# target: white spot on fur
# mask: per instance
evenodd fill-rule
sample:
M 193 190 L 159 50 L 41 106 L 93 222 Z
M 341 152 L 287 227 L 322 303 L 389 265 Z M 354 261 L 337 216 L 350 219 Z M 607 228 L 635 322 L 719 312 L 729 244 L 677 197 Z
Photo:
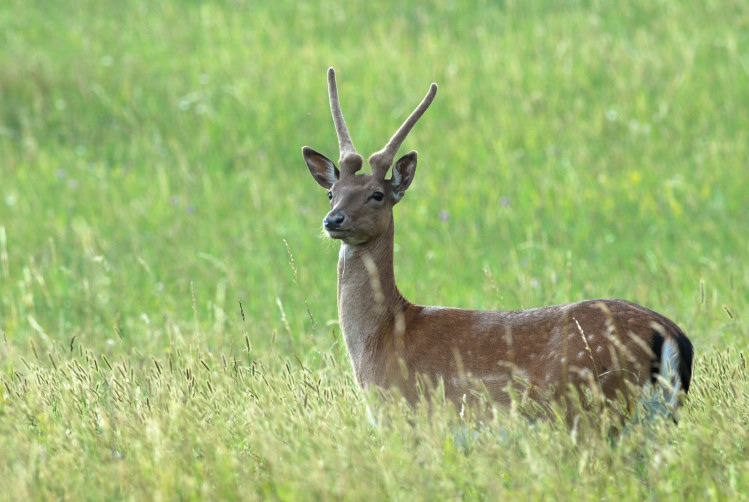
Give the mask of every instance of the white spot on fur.
M 585 355 L 585 353 L 584 351 L 580 351 L 579 353 L 578 351 L 577 358 L 579 359 L 583 359 Z
M 503 382 L 507 381 L 507 376 L 504 374 L 493 374 L 491 375 L 485 375 L 480 378 L 481 381 L 486 382 Z

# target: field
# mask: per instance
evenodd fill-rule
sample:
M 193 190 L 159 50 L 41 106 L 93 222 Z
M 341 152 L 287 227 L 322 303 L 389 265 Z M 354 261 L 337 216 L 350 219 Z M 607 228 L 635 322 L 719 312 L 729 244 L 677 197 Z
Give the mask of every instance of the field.
M 749 500 L 749 247 L 749 9 L 745 1 L 498 1 L 260 2 L 237 0 L 162 2 L 5 0 L 0 12 L 0 500 Z M 365 394 L 357 388 L 338 326 L 335 297 L 337 245 L 323 237 L 319 226 L 328 206 L 326 194 L 309 175 L 299 149 L 306 144 L 337 160 L 337 143 L 328 106 L 325 73 L 329 65 L 337 69 L 341 101 L 356 146 L 365 156 L 381 147 L 435 81 L 440 86 L 436 100 L 400 150 L 420 151 L 415 182 L 396 210 L 396 277 L 405 296 L 416 303 L 507 310 L 601 297 L 627 298 L 671 317 L 687 332 L 697 349 L 693 385 L 678 426 L 663 420 L 633 421 L 616 437 L 593 425 L 572 430 L 557 422 L 532 422 L 511 410 L 459 417 L 449 406 L 410 410 L 396 397 Z

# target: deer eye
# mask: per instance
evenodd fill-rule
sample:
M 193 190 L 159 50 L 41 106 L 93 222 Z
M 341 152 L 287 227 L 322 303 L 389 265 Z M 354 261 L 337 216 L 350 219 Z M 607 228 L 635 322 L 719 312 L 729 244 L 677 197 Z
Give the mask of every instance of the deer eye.
M 333 195 L 331 191 L 330 190 L 327 195 L 330 201 L 331 199 L 332 201 Z
M 381 201 L 384 199 L 384 195 L 382 192 L 378 191 L 377 191 L 372 194 L 372 198 L 377 201 Z

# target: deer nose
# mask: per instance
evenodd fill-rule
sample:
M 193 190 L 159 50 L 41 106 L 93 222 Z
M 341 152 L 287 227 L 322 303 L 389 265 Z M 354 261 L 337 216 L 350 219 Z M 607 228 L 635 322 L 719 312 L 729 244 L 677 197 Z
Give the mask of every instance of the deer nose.
M 325 229 L 330 230 L 336 230 L 340 228 L 345 219 L 344 213 L 339 212 L 330 213 L 324 218 L 323 225 Z

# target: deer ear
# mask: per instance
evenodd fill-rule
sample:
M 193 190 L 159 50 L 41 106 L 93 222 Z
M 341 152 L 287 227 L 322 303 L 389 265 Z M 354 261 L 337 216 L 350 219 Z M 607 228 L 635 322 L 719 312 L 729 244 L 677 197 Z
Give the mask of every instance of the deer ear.
M 400 158 L 395 164 L 392 169 L 392 177 L 390 181 L 392 185 L 393 193 L 396 202 L 400 201 L 406 190 L 410 185 L 414 176 L 417 163 L 417 153 L 412 151 Z
M 340 176 L 340 172 L 333 162 L 323 155 L 308 147 L 303 147 L 302 151 L 305 161 L 310 172 L 319 185 L 329 190 L 338 180 Z

